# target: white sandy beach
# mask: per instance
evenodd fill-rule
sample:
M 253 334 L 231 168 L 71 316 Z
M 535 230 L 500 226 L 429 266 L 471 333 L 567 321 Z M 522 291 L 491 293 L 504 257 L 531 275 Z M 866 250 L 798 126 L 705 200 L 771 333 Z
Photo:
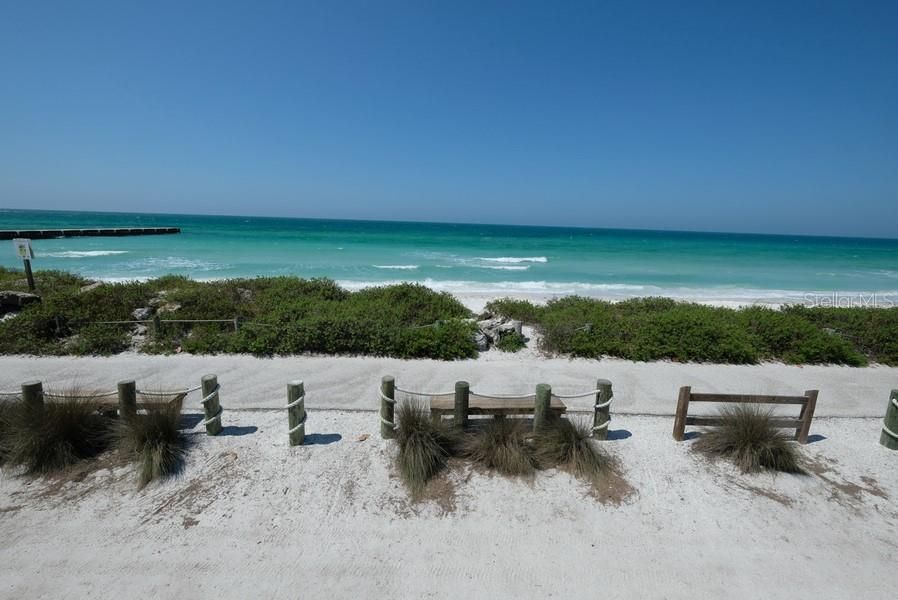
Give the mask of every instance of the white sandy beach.
M 616 416 L 606 447 L 621 459 L 627 483 L 596 497 L 585 485 L 566 474 L 549 470 L 530 482 L 490 476 L 460 465 L 430 487 L 428 500 L 412 505 L 393 471 L 394 443 L 379 440 L 375 413 L 310 410 L 307 446 L 289 448 L 284 411 L 228 411 L 223 435 L 211 439 L 194 427 L 187 466 L 180 477 L 136 491 L 131 468 L 111 464 L 76 481 L 14 478 L 5 473 L 0 483 L 0 595 L 9 598 L 192 598 L 348 598 L 371 597 L 416 598 L 796 598 L 887 598 L 894 592 L 894 557 L 898 551 L 898 473 L 895 454 L 878 445 L 878 419 L 817 419 L 812 430 L 818 440 L 805 448 L 813 463 L 810 476 L 740 475 L 724 464 L 710 464 L 670 437 L 670 417 Z
M 0 595 L 11 598 L 93 597 L 342 598 L 374 597 L 571 598 L 794 598 L 795 593 L 823 598 L 887 597 L 895 585 L 889 576 L 898 546 L 898 473 L 895 454 L 878 445 L 880 423 L 891 388 L 898 387 L 898 367 L 679 364 L 542 357 L 531 347 L 513 355 L 492 350 L 473 360 L 447 362 L 366 357 L 301 356 L 279 357 L 122 354 L 110 357 L 0 357 L 0 390 L 15 390 L 24 380 L 41 379 L 47 389 L 81 388 L 110 391 L 120 379 L 135 378 L 142 389 L 181 389 L 198 384 L 203 373 L 218 374 L 225 432 L 216 439 L 204 435 L 197 415 L 186 416 L 192 444 L 183 474 L 137 492 L 132 469 L 107 455 L 96 470 L 60 478 L 28 479 L 5 472 L 0 480 Z M 393 468 L 394 444 L 378 438 L 378 384 L 384 374 L 394 375 L 402 388 L 431 392 L 450 391 L 456 380 L 466 380 L 480 393 L 528 393 L 542 381 L 563 395 L 591 390 L 599 377 L 613 381 L 611 439 L 603 444 L 621 460 L 626 481 L 598 494 L 563 472 L 548 471 L 528 482 L 487 475 L 460 464 L 430 486 L 426 501 L 411 503 Z M 679 386 L 691 385 L 695 391 L 790 394 L 821 390 L 807 453 L 812 458 L 810 476 L 741 475 L 724 464 L 710 464 L 670 437 Z M 306 381 L 308 418 L 306 447 L 289 448 L 286 433 L 286 383 L 297 378 Z M 566 401 L 573 411 L 591 411 L 591 398 Z M 187 411 L 199 409 L 196 393 L 187 402 Z

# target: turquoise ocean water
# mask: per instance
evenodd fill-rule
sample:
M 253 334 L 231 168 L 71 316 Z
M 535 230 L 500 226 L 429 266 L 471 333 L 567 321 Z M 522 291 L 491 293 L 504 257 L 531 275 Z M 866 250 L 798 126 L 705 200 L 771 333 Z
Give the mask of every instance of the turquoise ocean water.
M 0 210 L 0 229 L 81 228 L 144 226 L 181 226 L 180 235 L 34 240 L 35 268 L 63 269 L 106 280 L 122 280 L 176 273 L 204 279 L 290 274 L 305 277 L 330 277 L 351 288 L 382 282 L 415 281 L 455 293 L 502 294 L 579 294 L 609 298 L 656 295 L 711 301 L 760 302 L 800 301 L 811 294 L 855 297 L 876 294 L 879 302 L 898 301 L 898 240 L 510 226 L 294 219 L 249 217 Z M 8 249 L 0 251 L 0 266 L 19 267 L 10 241 Z

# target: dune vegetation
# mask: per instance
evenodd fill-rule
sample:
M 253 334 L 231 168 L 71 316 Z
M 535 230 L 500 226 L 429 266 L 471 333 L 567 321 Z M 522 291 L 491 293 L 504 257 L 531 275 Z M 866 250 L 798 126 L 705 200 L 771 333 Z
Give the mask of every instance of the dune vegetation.
M 349 292 L 330 280 L 275 277 L 199 282 L 175 275 L 146 281 L 88 286 L 90 282 L 65 272 L 43 271 L 36 274 L 42 301 L 25 307 L 17 317 L 0 322 L 0 353 L 49 354 L 113 354 L 132 348 L 149 353 L 251 353 L 261 355 L 308 353 L 378 355 L 408 358 L 421 357 L 451 360 L 476 356 L 470 311 L 449 294 L 435 292 L 421 285 L 401 284 Z M 21 272 L 0 268 L 0 289 L 26 290 Z M 117 324 L 108 321 L 133 321 L 137 310 L 146 309 L 142 321 L 157 316 L 162 325 L 125 323 Z M 170 323 L 166 321 L 222 319 L 222 323 Z M 142 342 L 135 347 L 135 332 Z
M 493 313 L 533 325 L 540 334 L 540 349 L 550 354 L 595 358 L 609 356 L 638 361 L 665 360 L 743 364 L 769 360 L 795 364 L 839 364 L 862 366 L 872 362 L 898 366 L 898 308 L 813 308 L 796 305 L 779 309 L 757 306 L 735 309 L 680 302 L 665 298 L 640 298 L 615 303 L 582 297 L 564 297 L 540 306 L 524 300 L 504 299 L 492 302 L 486 308 Z
M 179 276 L 167 276 L 147 281 L 96 285 L 76 275 L 57 271 L 40 271 L 36 275 L 41 302 L 25 307 L 16 317 L 0 321 L 0 354 L 113 354 L 131 349 L 147 353 L 245 353 L 275 355 L 308 353 L 368 355 L 449 360 L 476 357 L 474 315 L 454 297 L 416 284 L 389 285 L 350 292 L 328 279 L 302 279 L 295 277 L 267 277 L 200 282 Z M 539 334 L 540 350 L 551 355 L 596 358 L 607 356 L 640 361 L 662 360 L 743 364 L 772 360 L 791 364 L 898 365 L 898 308 L 813 308 L 795 305 L 779 309 L 757 306 L 738 309 L 708 306 L 662 298 L 640 298 L 617 302 L 571 296 L 538 305 L 524 300 L 504 299 L 491 302 L 486 308 L 493 314 L 533 325 Z M 22 272 L 0 267 L 0 289 L 25 291 L 26 285 Z M 525 344 L 522 336 L 502 338 L 499 350 L 516 351 Z M 144 310 L 143 324 L 107 322 L 136 320 L 134 312 Z M 221 319 L 219 323 L 174 323 L 170 321 Z M 157 328 L 149 321 L 156 316 L 162 324 Z

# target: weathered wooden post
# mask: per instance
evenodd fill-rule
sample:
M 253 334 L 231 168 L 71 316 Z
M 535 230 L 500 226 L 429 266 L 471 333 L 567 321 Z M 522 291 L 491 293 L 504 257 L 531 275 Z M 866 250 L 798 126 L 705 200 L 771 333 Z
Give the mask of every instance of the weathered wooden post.
M 454 411 L 454 425 L 459 428 L 464 428 L 468 426 L 469 403 L 470 386 L 468 382 L 464 381 L 456 381 L 455 386 Z
M 883 446 L 892 450 L 898 450 L 898 390 L 892 390 L 886 412 L 882 427 L 880 442 Z
M 136 382 L 133 380 L 124 380 L 117 383 L 119 407 L 119 413 L 122 418 L 131 418 L 137 415 L 137 399 Z
M 807 399 L 806 403 L 801 408 L 799 417 L 802 422 L 800 426 L 796 431 L 796 440 L 802 444 L 806 444 L 815 409 L 818 396 L 818 390 L 807 390 L 804 394 Z
M 380 413 L 381 425 L 380 430 L 382 439 L 394 439 L 396 436 L 394 427 L 395 425 L 394 417 L 395 399 L 395 377 L 387 375 L 382 378 L 381 389 L 381 406 Z
M 545 427 L 548 423 L 550 418 L 551 398 L 552 393 L 550 384 L 541 383 L 536 386 L 536 393 L 534 409 L 533 428 L 535 432 Z
M 600 440 L 606 440 L 610 421 L 610 405 L 613 395 L 611 382 L 606 379 L 598 379 L 596 385 L 596 394 L 594 411 L 593 438 Z
M 34 380 L 23 383 L 21 387 L 22 400 L 26 407 L 39 410 L 43 408 L 44 404 L 44 400 L 42 382 Z
M 303 381 L 291 381 L 287 387 L 287 406 L 288 414 L 289 436 L 290 446 L 302 445 L 304 441 L 306 414 L 304 406 L 304 385 Z
M 673 438 L 677 441 L 682 441 L 685 434 L 686 419 L 691 393 L 691 386 L 684 386 L 680 388 L 673 430 Z
M 208 435 L 216 435 L 222 431 L 221 416 L 222 409 L 220 405 L 219 392 L 218 394 L 219 387 L 216 375 L 212 374 L 203 376 L 201 380 L 201 389 L 203 396 L 203 403 L 205 417 L 204 421 L 206 429 Z
M 161 337 L 162 331 L 162 324 L 161 319 L 158 314 L 155 314 L 152 319 L 153 333 L 155 337 Z

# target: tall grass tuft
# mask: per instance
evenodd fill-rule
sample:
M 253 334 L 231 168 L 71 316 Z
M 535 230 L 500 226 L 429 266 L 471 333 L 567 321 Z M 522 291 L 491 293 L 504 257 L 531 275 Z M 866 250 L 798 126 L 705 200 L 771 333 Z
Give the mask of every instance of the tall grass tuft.
M 569 470 L 576 475 L 595 481 L 601 477 L 610 473 L 614 466 L 614 461 L 591 437 L 592 432 L 590 423 L 583 419 L 552 418 L 544 428 L 536 432 L 533 439 L 535 459 L 541 468 L 561 467 Z
M 756 472 L 766 469 L 790 473 L 803 473 L 801 451 L 787 433 L 773 425 L 771 411 L 763 409 L 756 404 L 736 404 L 724 406 L 720 410 L 721 426 L 708 430 L 694 443 L 696 449 L 712 457 L 724 457 L 732 460 L 735 465 L 744 472 Z
M 122 418 L 114 430 L 115 445 L 136 464 L 139 486 L 141 489 L 154 479 L 159 479 L 176 473 L 181 467 L 185 453 L 185 439 L 180 430 L 180 423 L 182 402 L 178 400 L 159 408 L 149 408 L 146 413 Z
M 69 391 L 59 400 L 35 407 L 21 402 L 9 403 L 3 410 L 3 424 L 2 454 L 6 463 L 23 467 L 28 474 L 46 474 L 66 468 L 81 460 L 94 457 L 108 447 L 109 420 L 98 413 L 99 406 L 94 399 L 76 391 Z
M 8 441 L 9 421 L 12 415 L 13 408 L 13 401 L 7 400 L 0 400 L 0 467 L 5 463 L 8 452 L 7 445 Z
M 448 458 L 457 452 L 461 435 L 449 425 L 439 422 L 433 422 L 426 404 L 418 401 L 406 401 L 398 404 L 395 415 L 397 426 L 396 437 L 399 447 L 397 462 L 401 478 L 413 496 L 419 496 L 423 491 L 428 481 L 446 466 Z
M 532 450 L 525 440 L 529 429 L 522 419 L 505 418 L 501 419 L 488 419 L 482 428 L 465 437 L 462 447 L 462 454 L 476 463 L 490 469 L 495 469 L 504 475 L 519 476 L 531 475 L 534 471 L 536 463 Z

